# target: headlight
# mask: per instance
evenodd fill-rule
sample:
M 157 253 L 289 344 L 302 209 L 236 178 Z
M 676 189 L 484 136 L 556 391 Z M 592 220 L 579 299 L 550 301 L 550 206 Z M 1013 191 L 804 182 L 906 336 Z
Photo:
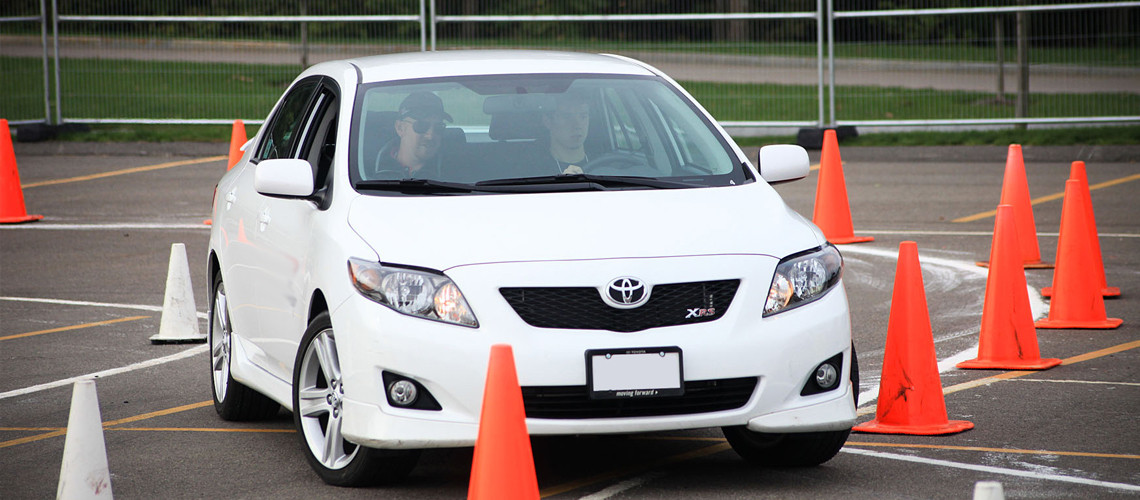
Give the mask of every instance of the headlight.
M 459 288 L 448 278 L 441 273 L 420 269 L 387 266 L 379 263 L 352 258 L 348 263 L 350 277 L 356 289 L 367 298 L 384 305 L 403 314 L 468 326 L 477 327 L 478 323 Z
M 838 283 L 842 272 L 842 258 L 838 250 L 831 244 L 824 247 L 784 258 L 777 266 L 765 305 L 763 316 L 768 316 L 809 303 L 823 296 Z

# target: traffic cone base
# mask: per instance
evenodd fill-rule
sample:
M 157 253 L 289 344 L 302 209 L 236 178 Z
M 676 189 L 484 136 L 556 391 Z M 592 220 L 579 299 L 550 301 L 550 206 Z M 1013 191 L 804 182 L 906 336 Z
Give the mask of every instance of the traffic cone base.
M 972 429 L 975 425 L 972 422 L 960 420 L 948 420 L 946 423 L 926 425 L 899 425 L 887 424 L 876 421 L 872 421 L 853 427 L 851 431 L 867 433 L 892 434 L 917 435 L 941 435 L 957 433 Z
M 831 237 L 827 238 L 830 243 L 835 244 L 849 244 L 854 243 L 869 242 L 874 240 L 874 237 L 868 236 L 852 236 L 850 237 L 837 237 L 833 238 Z
M 45 217 L 42 215 L 25 215 L 21 216 L 0 217 L 0 223 L 19 223 L 30 222 L 40 220 Z
M 1101 292 L 1102 296 L 1106 298 L 1113 298 L 1118 297 L 1122 294 L 1119 287 L 1104 287 Z M 1048 298 L 1052 297 L 1053 291 L 1053 287 L 1043 287 L 1040 292 L 1043 297 Z
M 1029 262 L 1023 262 L 1023 269 L 1051 269 L 1055 267 L 1055 263 L 1039 260 L 1035 261 Z M 980 267 L 987 268 L 990 266 L 989 261 L 976 261 L 975 264 Z
M 962 369 L 992 369 L 1015 370 L 1045 370 L 1060 365 L 1063 360 L 1055 358 L 1039 358 L 1031 360 L 1018 359 L 998 360 L 987 360 L 977 359 L 965 361 L 958 363 L 956 367 Z
M 1114 329 L 1122 325 L 1123 320 L 1119 318 L 1107 318 L 1103 320 L 1090 320 L 1086 321 L 1066 320 L 1055 320 L 1045 319 L 1035 322 L 1035 328 L 1056 329 Z

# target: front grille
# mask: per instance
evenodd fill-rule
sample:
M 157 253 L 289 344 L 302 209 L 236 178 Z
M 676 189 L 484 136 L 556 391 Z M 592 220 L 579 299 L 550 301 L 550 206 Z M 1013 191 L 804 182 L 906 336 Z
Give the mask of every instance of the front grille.
M 668 397 L 590 400 L 587 386 L 542 386 L 522 387 L 525 411 L 527 418 L 566 419 L 618 418 L 693 414 L 729 410 L 742 407 L 747 403 L 756 387 L 757 380 L 753 377 L 685 382 L 684 395 Z
M 590 287 L 512 287 L 499 289 L 503 296 L 525 322 L 535 327 L 548 328 L 601 330 L 631 332 L 660 327 L 699 323 L 715 320 L 726 314 L 741 280 L 715 281 L 654 285 L 649 300 L 643 305 L 633 309 L 618 309 L 605 304 L 597 288 Z

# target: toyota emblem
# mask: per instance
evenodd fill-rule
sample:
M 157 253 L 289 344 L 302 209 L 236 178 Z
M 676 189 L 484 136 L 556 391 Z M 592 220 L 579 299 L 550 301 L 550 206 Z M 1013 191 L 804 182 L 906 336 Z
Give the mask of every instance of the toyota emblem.
M 650 295 L 650 289 L 644 282 L 637 278 L 625 276 L 617 278 L 609 282 L 603 295 L 603 297 L 608 304 L 615 308 L 630 309 L 638 307 L 646 303 Z

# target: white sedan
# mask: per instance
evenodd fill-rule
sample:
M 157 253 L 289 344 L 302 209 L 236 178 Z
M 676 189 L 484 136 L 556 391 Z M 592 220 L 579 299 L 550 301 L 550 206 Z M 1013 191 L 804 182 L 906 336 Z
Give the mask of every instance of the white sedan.
M 735 451 L 761 465 L 804 466 L 826 462 L 841 449 L 854 422 L 857 373 L 840 254 L 813 224 L 787 207 L 770 184 L 803 178 L 809 171 L 807 152 L 794 144 L 762 147 L 754 165 L 705 110 L 668 76 L 641 62 L 618 56 L 532 51 L 444 51 L 387 55 L 317 64 L 297 76 L 216 190 L 208 258 L 212 387 L 216 411 L 226 420 L 250 420 L 274 414 L 282 406 L 291 411 L 311 466 L 329 484 L 350 485 L 399 480 L 411 471 L 424 448 L 472 446 L 476 440 L 490 346 L 503 343 L 512 345 L 531 435 L 600 434 L 720 427 Z

